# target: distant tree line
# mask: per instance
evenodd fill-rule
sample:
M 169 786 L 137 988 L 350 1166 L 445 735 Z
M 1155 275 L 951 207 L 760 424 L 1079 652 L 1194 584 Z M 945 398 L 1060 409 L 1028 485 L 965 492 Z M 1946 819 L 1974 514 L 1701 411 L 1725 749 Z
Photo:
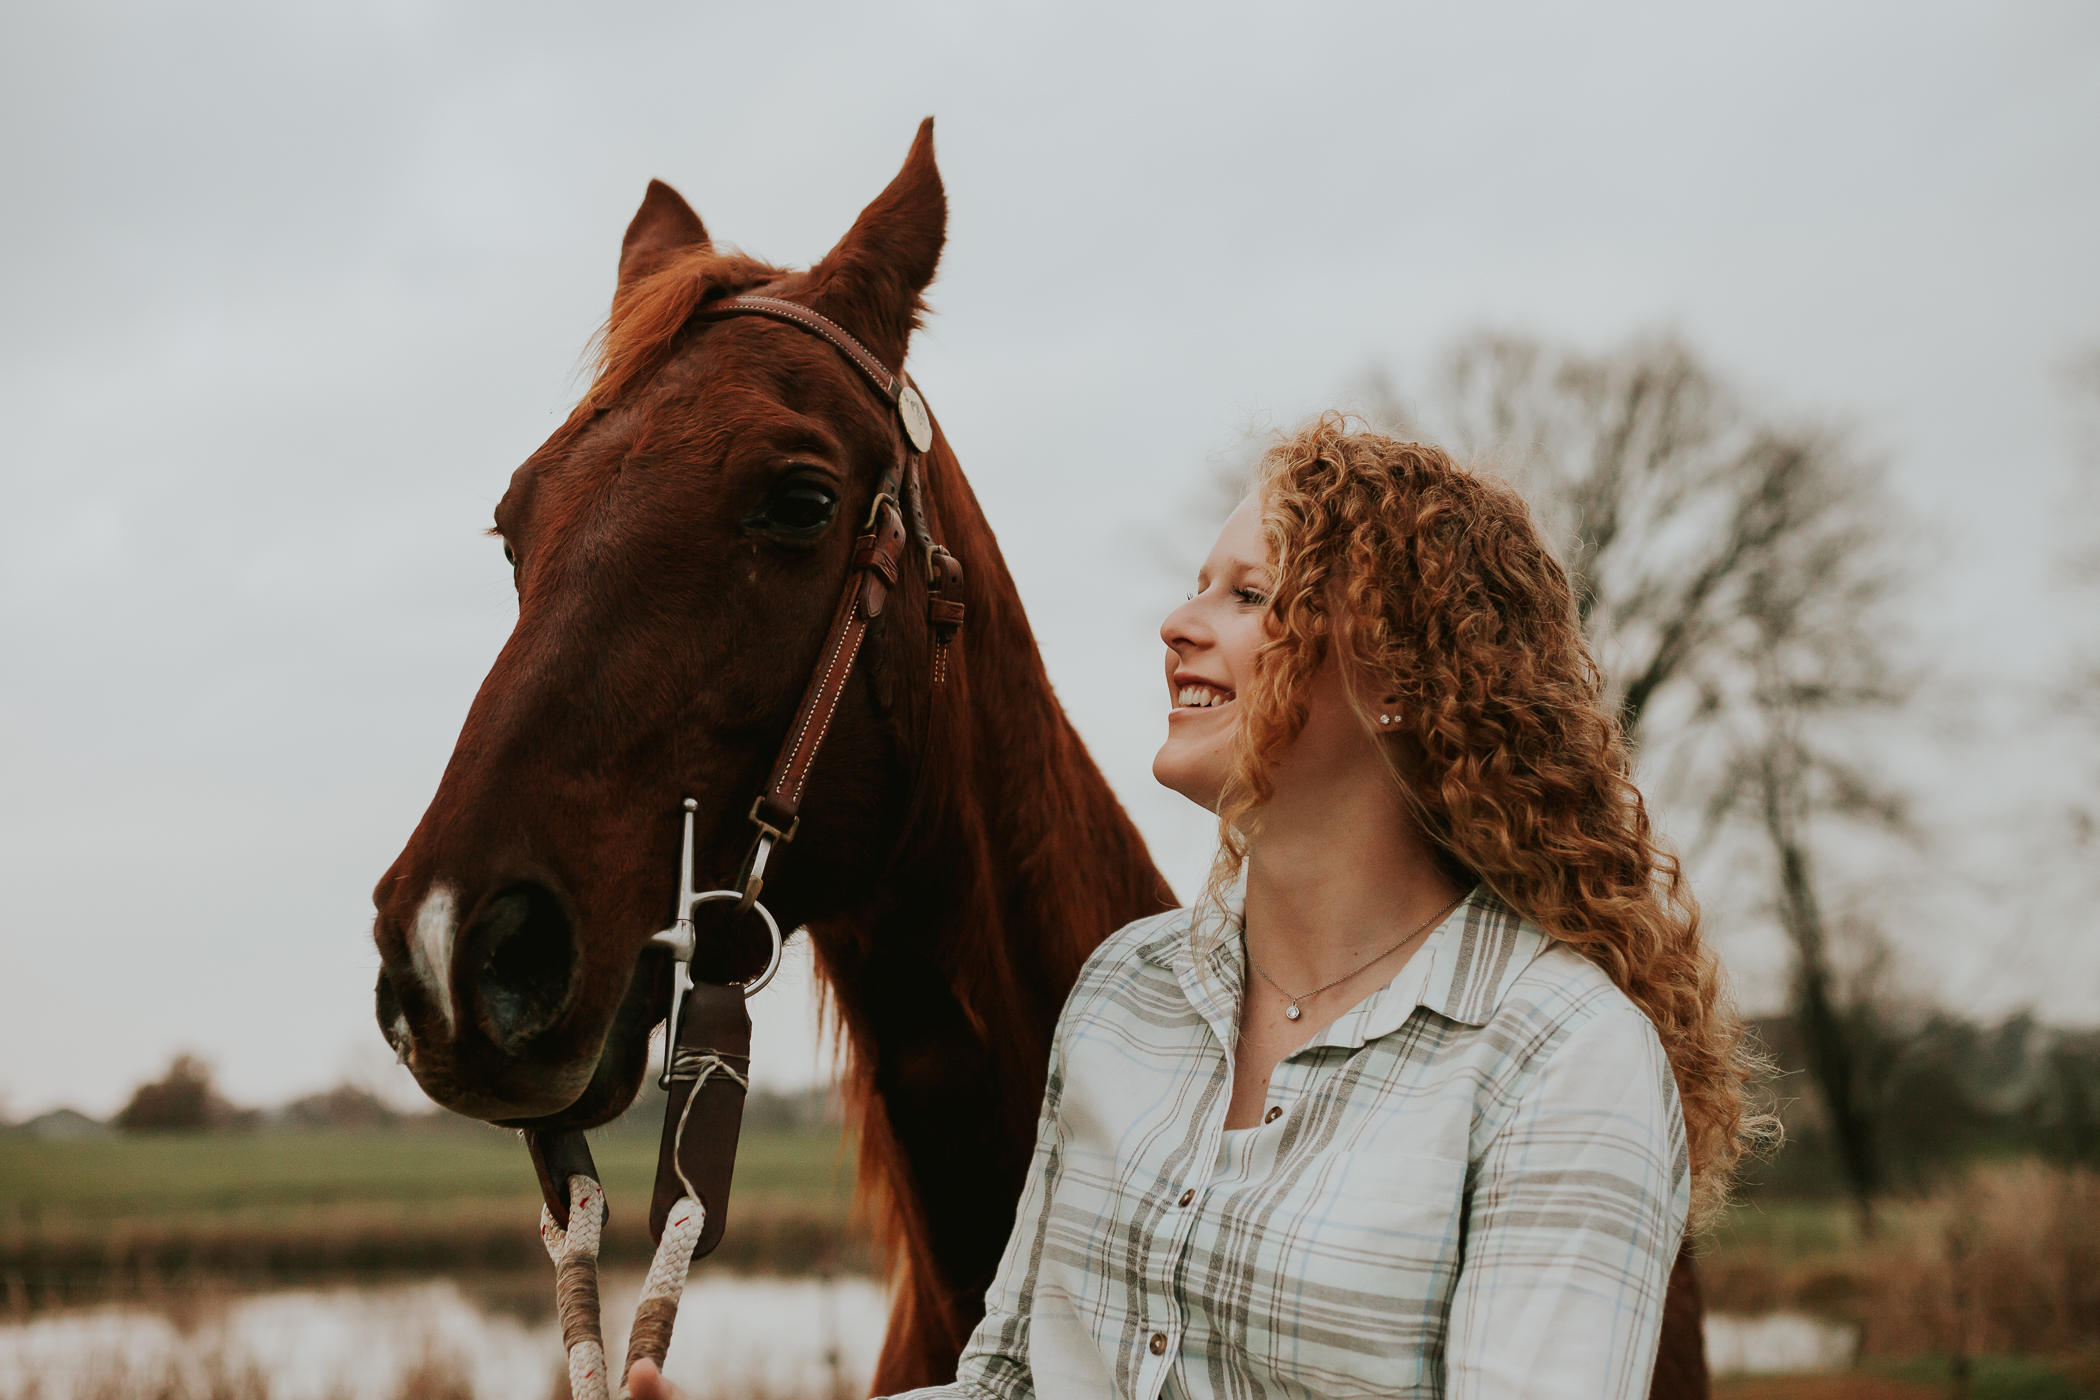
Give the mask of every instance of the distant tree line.
M 176 1054 L 161 1077 L 138 1086 L 109 1124 L 123 1132 L 141 1134 L 320 1130 L 343 1131 L 453 1129 L 485 1132 L 488 1125 L 435 1108 L 424 1112 L 402 1112 L 365 1087 L 346 1083 L 268 1109 L 235 1107 L 217 1088 L 210 1065 L 194 1054 Z M 747 1128 L 764 1132 L 835 1126 L 841 1121 L 836 1094 L 830 1086 L 787 1092 L 756 1089 L 748 1097 L 744 1119 Z M 666 1096 L 650 1076 L 628 1111 L 602 1130 L 609 1133 L 654 1135 L 660 1131 Z
M 160 1079 L 140 1085 L 113 1121 L 124 1132 L 187 1132 L 251 1128 L 260 1117 L 252 1110 L 237 1110 L 215 1087 L 209 1066 L 193 1055 L 178 1054 Z
M 1856 1062 L 1856 1108 L 1873 1125 L 1881 1174 L 1876 1191 L 1927 1192 L 1977 1163 L 2034 1156 L 2061 1165 L 2100 1170 L 2100 1030 L 2048 1027 L 2027 1013 L 1987 1026 L 1936 1010 L 1895 1026 L 1885 1016 L 1869 1027 L 1847 1026 L 1850 1042 L 1867 1050 Z M 1793 1016 L 1758 1021 L 1757 1030 L 1775 1065 L 1772 1088 L 1787 1131 L 1784 1150 L 1748 1167 L 1742 1189 L 1748 1198 L 1842 1198 L 1856 1194 L 1853 1171 L 1833 1132 L 1830 1114 L 1810 1068 L 1811 1053 Z
M 399 1126 L 405 1118 L 426 1115 L 404 1115 L 366 1088 L 347 1084 L 298 1098 L 274 1110 L 235 1107 L 216 1087 L 210 1066 L 196 1055 L 177 1054 L 161 1078 L 138 1086 L 123 1109 L 112 1120 L 112 1125 L 127 1133 L 149 1133 L 254 1131 L 267 1128 L 358 1130 Z

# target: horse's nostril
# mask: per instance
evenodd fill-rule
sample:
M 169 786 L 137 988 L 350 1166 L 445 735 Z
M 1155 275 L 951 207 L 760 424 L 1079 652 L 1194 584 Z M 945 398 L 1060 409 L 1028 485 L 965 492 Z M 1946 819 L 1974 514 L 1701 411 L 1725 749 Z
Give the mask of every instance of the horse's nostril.
M 408 1062 L 410 1043 L 408 1024 L 396 991 L 386 970 L 382 968 L 379 972 L 375 988 L 375 1016 L 383 1035 L 394 1050 L 398 1062 L 404 1064 Z
M 497 1044 L 509 1047 L 550 1026 L 564 1007 L 573 979 L 577 952 L 569 921 L 558 899 L 542 886 L 526 884 L 510 887 L 485 905 L 468 934 L 466 945 L 480 961 L 476 982 L 476 1003 L 483 1029 Z

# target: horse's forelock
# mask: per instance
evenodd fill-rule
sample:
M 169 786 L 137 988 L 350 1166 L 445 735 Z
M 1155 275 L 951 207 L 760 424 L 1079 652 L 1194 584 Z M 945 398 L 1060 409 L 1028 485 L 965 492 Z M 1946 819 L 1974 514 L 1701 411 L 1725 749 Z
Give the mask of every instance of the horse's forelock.
M 780 270 L 739 254 L 721 251 L 705 243 L 682 252 L 662 268 L 616 293 L 610 315 L 593 340 L 594 380 L 576 411 L 580 417 L 612 406 L 630 386 L 660 364 L 665 349 L 710 292 L 733 294 L 780 277 Z

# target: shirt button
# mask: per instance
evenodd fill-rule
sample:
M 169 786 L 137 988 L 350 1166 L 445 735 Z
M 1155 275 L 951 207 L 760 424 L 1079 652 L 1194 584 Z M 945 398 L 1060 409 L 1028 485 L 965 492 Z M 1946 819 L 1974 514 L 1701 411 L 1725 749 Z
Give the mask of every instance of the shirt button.
M 1155 1332 L 1151 1337 L 1149 1343 L 1149 1350 L 1154 1356 L 1163 1355 L 1166 1349 L 1168 1339 L 1164 1332 Z
M 1278 1119 L 1283 1115 L 1283 1109 L 1279 1106 L 1272 1106 L 1264 1116 L 1263 1123 L 1272 1123 Z
M 1182 1208 L 1188 1207 L 1192 1202 L 1195 1196 L 1193 1188 L 1184 1192 L 1178 1202 L 1178 1206 Z

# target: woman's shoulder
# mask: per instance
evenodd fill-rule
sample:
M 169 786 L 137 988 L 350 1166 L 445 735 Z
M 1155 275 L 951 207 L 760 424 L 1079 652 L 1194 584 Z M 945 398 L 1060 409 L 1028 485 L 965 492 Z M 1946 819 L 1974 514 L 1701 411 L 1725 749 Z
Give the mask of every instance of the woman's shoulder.
M 1567 944 L 1540 931 L 1540 951 L 1513 980 L 1496 1016 L 1503 1034 L 1529 1049 L 1534 1069 L 1547 1060 L 1566 1054 L 1583 1059 L 1645 1065 L 1662 1055 L 1660 1037 L 1650 1018 L 1598 964 Z
M 1083 989 L 1115 985 L 1154 969 L 1172 977 L 1175 959 L 1187 942 L 1192 911 L 1187 907 L 1178 907 L 1135 920 L 1109 935 L 1086 959 L 1073 992 L 1075 999 Z
M 1484 900 L 1471 951 L 1484 968 L 1466 988 L 1473 998 L 1456 1003 L 1433 1058 L 1448 1060 L 1446 1075 L 1472 1085 L 1476 1110 L 1469 1133 L 1470 1151 L 1476 1159 L 1509 1133 L 1560 1132 L 1569 1115 L 1639 1128 L 1634 1135 L 1667 1162 L 1680 1156 L 1683 1122 L 1674 1077 L 1654 1024 L 1603 968 L 1575 948 L 1498 903 Z
M 1114 1004 L 1135 997 L 1148 1002 L 1179 988 L 1177 962 L 1186 960 L 1191 910 L 1183 906 L 1133 921 L 1105 938 L 1086 959 L 1066 1001 L 1062 1019 L 1067 1023 L 1102 1012 Z
M 1488 1034 L 1485 1038 L 1513 1060 L 1508 1071 L 1520 1072 L 1522 1063 L 1549 1054 L 1575 1032 L 1590 1028 L 1581 1038 L 1584 1043 L 1619 1040 L 1660 1044 L 1649 1018 L 1599 965 L 1493 895 L 1484 892 L 1471 900 L 1464 920 L 1437 953 L 1438 965 L 1425 1003 Z

